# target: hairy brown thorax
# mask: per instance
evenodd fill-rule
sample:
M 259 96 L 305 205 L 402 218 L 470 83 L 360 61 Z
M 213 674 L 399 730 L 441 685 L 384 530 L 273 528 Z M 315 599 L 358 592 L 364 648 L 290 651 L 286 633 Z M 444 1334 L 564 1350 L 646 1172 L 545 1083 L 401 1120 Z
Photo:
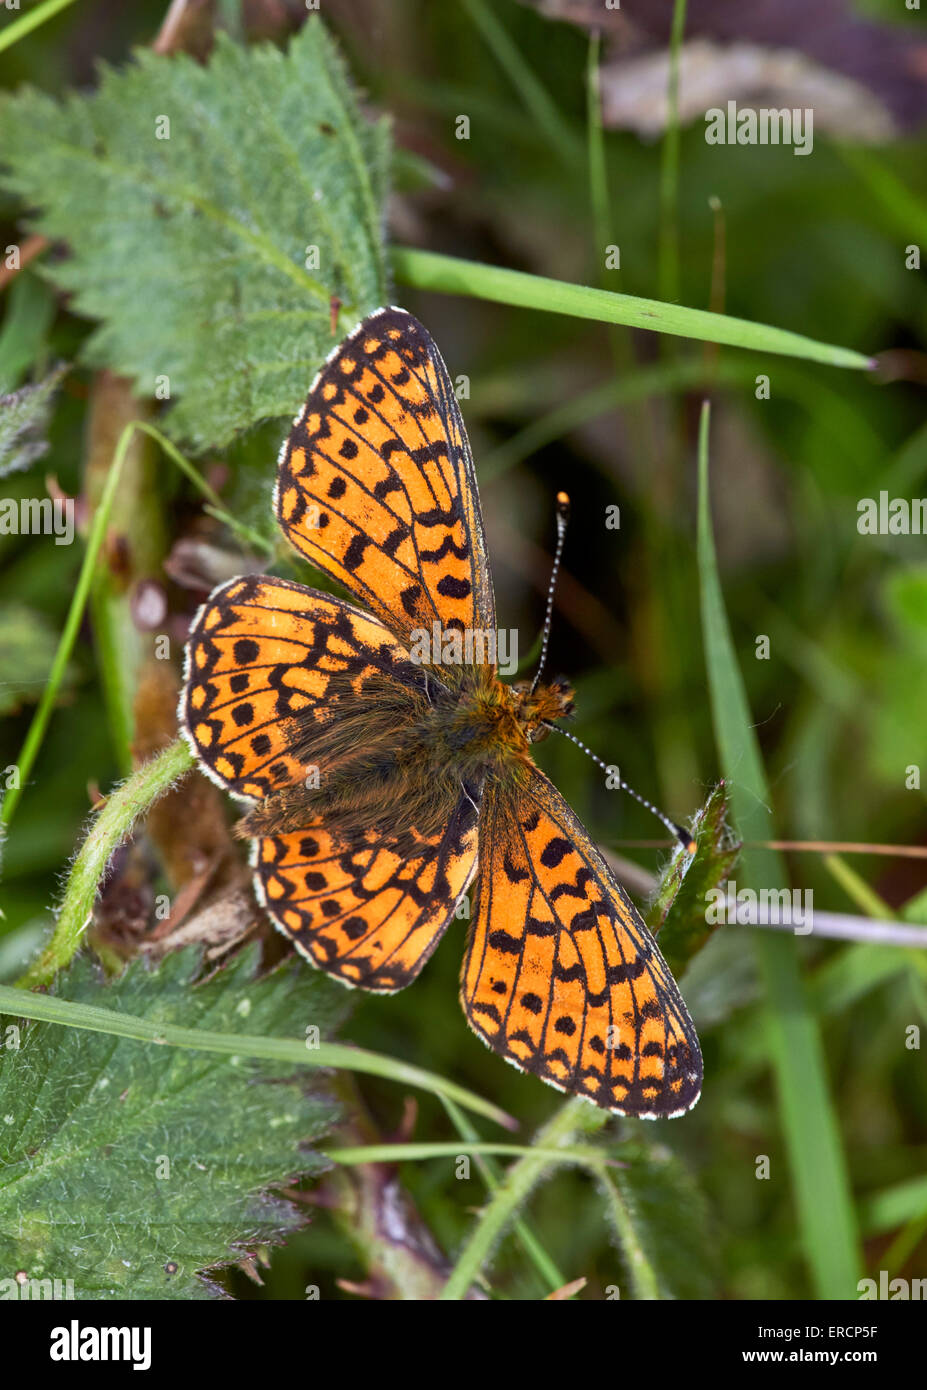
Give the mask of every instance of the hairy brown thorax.
M 423 668 L 419 685 L 403 686 L 391 679 L 368 679 L 359 693 L 349 681 L 328 690 L 337 715 L 322 725 L 312 718 L 294 730 L 292 747 L 306 769 L 306 780 L 269 795 L 249 812 L 238 828 L 243 836 L 278 834 L 301 829 L 318 817 L 324 817 L 326 828 L 347 841 L 373 832 L 394 834 L 404 830 L 426 836 L 441 832 L 464 790 L 476 800 L 487 778 L 520 783 L 532 764 L 530 745 L 548 735 L 548 724 L 572 712 L 573 692 L 564 680 L 539 685 L 532 693 L 528 686 L 506 686 L 488 667 Z

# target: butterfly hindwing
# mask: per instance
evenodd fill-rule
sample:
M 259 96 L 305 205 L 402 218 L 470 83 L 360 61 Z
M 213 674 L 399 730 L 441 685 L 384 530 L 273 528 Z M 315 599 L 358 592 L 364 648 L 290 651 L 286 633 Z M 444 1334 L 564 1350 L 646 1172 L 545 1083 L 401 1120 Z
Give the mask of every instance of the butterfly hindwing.
M 331 355 L 313 385 L 281 453 L 275 497 L 276 516 L 286 536 L 308 561 L 337 580 L 403 639 L 418 628 L 431 633 L 433 627 L 488 630 L 494 628 L 494 604 L 472 457 L 450 378 L 432 338 L 416 319 L 401 309 L 388 308 L 369 316 Z
M 214 591 L 195 617 L 188 640 L 186 674 L 179 712 L 180 725 L 192 749 L 213 780 L 242 799 L 258 799 L 303 779 L 306 770 L 293 748 L 305 739 L 306 723 L 320 725 L 338 717 L 338 702 L 333 697 L 333 676 L 343 692 L 348 681 L 360 695 L 364 681 L 373 674 L 407 684 L 421 680 L 421 670 L 377 619 L 331 596 L 282 580 L 261 575 L 233 579 Z
M 462 1003 L 471 1026 L 490 1047 L 515 1065 L 564 1091 L 583 1095 L 603 1108 L 623 1114 L 652 1118 L 681 1114 L 698 1100 L 702 1070 L 698 1038 L 671 974 L 641 918 L 614 879 L 577 818 L 545 776 L 535 769 L 526 787 L 487 786 L 483 800 L 480 833 L 481 861 L 477 901 L 462 977 Z
M 260 899 L 275 922 L 304 956 L 348 985 L 382 993 L 397 991 L 413 981 L 435 948 L 476 868 L 478 789 L 465 788 L 443 831 L 427 837 L 405 831 L 391 837 L 367 833 L 348 845 L 335 839 L 320 821 L 297 833 L 265 837 L 255 842 L 255 880 Z

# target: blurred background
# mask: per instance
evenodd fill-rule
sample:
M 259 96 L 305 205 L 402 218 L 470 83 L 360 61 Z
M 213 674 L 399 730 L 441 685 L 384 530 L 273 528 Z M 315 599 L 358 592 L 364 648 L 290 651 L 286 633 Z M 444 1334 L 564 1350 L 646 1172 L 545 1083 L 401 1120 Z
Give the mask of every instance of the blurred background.
M 890 0 L 689 4 L 679 70 L 678 197 L 664 185 L 670 3 L 625 3 L 615 12 L 592 0 L 465 0 L 442 4 L 327 0 L 324 11 L 370 112 L 391 113 L 396 144 L 388 232 L 394 242 L 776 325 L 878 358 L 875 372 L 848 371 L 397 286 L 395 297 L 429 327 L 456 381 L 475 456 L 501 626 L 518 628 L 522 656 L 535 644 L 549 576 L 556 491 L 566 487 L 573 503 L 548 665 L 577 686 L 575 733 L 676 820 L 691 817 L 721 775 L 706 689 L 695 548 L 696 430 L 701 400 L 712 399 L 712 510 L 724 595 L 783 839 L 927 847 L 924 795 L 909 769 L 927 778 L 927 542 L 922 535 L 860 535 L 860 499 L 927 495 L 927 291 L 916 251 L 927 252 L 927 36 L 922 15 Z M 690 1117 L 656 1129 L 615 1121 L 613 1135 L 667 1147 L 688 1184 L 703 1238 L 672 1231 L 677 1296 L 792 1299 L 810 1294 L 757 1007 L 759 987 L 745 927 L 723 928 L 724 946 L 681 981 L 706 1052 L 705 1096 Z M 822 988 L 814 997 L 869 1268 L 920 1278 L 927 1272 L 927 1090 L 922 1052 L 903 1049 L 904 1028 L 927 1025 L 924 954 L 900 949 L 845 993 Z M 8 981 L 40 939 L 94 798 L 130 769 L 110 693 L 101 684 L 93 615 L 84 626 L 37 766 L 3 850 L 0 976 Z M 136 410 L 123 383 L 79 364 L 90 324 L 29 267 L 2 285 L 0 392 L 14 391 L 59 361 L 74 362 L 49 413 L 47 455 L 1 482 L 4 496 L 34 495 L 36 470 L 71 497 L 93 497 L 114 441 L 104 421 Z M 494 1059 L 468 1030 L 456 999 L 465 924 L 457 923 L 414 988 L 392 999 L 356 997 L 343 1037 L 456 1078 L 518 1115 L 526 1133 L 556 1110 L 558 1096 Z M 0 535 L 0 768 L 15 762 L 69 605 L 83 549 Z M 179 638 L 211 584 L 242 567 L 237 545 L 175 471 L 158 468 L 150 510 L 123 523 L 147 554 L 156 623 Z M 51 94 L 93 87 L 100 61 L 120 66 L 163 33 L 164 0 L 120 4 L 82 0 L 4 55 L 4 85 L 31 83 Z M 927 865 L 923 857 L 790 851 L 792 885 L 813 890 L 815 909 L 927 923 Z M 550 739 L 537 756 L 600 844 L 656 876 L 666 857 L 660 826 L 630 800 L 605 789 L 591 762 L 564 740 Z M 226 1280 L 237 1296 L 296 1298 L 310 1281 L 335 1298 L 366 1279 L 364 1252 L 340 1215 L 317 1204 L 311 1226 L 273 1254 L 261 1288 L 237 1272 Z M 531 1218 L 555 1260 L 595 1298 L 615 1279 L 615 1251 L 586 1177 L 562 1172 L 535 1194 Z M 268 495 L 283 424 L 275 419 L 199 461 L 229 509 L 264 535 L 271 535 Z M 814 108 L 814 150 L 706 144 L 704 110 L 737 104 Z M 472 1215 L 444 1164 L 404 1164 L 400 1178 L 425 1227 L 445 1252 L 460 1244 Z M 102 905 L 111 942 L 149 920 L 154 890 L 149 851 L 134 847 L 117 866 Z M 295 0 L 218 5 L 218 20 L 243 39 L 284 43 L 306 12 Z M 396 1087 L 364 1078 L 359 1087 L 375 1133 L 407 1132 Z M 493 1281 L 501 1297 L 537 1298 L 542 1288 L 518 1247 L 503 1247 Z M 826 980 L 845 946 L 813 936 L 794 938 L 806 981 Z M 169 734 L 171 691 L 152 684 L 134 751 Z M 443 1111 L 427 1096 L 419 1102 L 416 1136 L 451 1138 Z M 590 186 L 587 124 L 601 127 L 607 188 Z M 21 207 L 0 191 L 0 243 L 17 241 Z M 209 49 L 193 14 L 184 46 Z M 773 1181 L 755 1180 L 759 1154 L 771 1156 Z M 144 592 L 135 592 L 130 615 L 144 628 Z

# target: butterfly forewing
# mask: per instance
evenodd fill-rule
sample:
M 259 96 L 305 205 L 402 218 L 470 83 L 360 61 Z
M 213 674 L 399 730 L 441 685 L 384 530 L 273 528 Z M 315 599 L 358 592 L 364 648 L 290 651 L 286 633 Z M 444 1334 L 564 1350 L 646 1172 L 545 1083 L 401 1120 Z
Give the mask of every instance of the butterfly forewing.
M 193 622 L 187 647 L 186 679 L 180 702 L 180 723 L 196 756 L 212 778 L 238 797 L 255 800 L 305 777 L 305 766 L 294 750 L 309 724 L 325 724 L 338 716 L 339 708 L 331 687 L 337 679 L 339 692 L 350 682 L 360 694 L 364 681 L 373 675 L 406 684 L 421 680 L 421 671 L 382 623 L 340 600 L 287 581 L 263 576 L 247 576 L 231 580 L 214 591 Z
M 462 1002 L 471 1026 L 490 1047 L 518 1067 L 567 1092 L 583 1095 L 603 1108 L 623 1114 L 655 1118 L 681 1114 L 698 1100 L 702 1068 L 697 1036 L 669 969 L 636 910 L 617 884 L 577 818 L 542 773 L 535 771 L 527 788 L 486 787 L 480 831 L 481 863 L 478 899 L 462 976 Z
M 289 541 L 314 565 L 336 579 L 402 637 L 433 627 L 490 630 L 494 625 L 493 597 L 471 454 L 450 378 L 431 337 L 417 320 L 400 309 L 383 309 L 366 319 L 334 352 L 319 375 L 281 453 L 275 499 L 276 516 Z

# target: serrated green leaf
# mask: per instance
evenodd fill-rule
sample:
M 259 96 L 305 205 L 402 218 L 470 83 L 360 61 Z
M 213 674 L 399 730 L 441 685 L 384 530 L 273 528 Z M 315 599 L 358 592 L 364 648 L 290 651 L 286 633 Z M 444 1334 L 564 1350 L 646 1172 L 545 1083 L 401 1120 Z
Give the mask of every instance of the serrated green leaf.
M 608 1147 L 608 1154 L 626 1166 L 608 1170 L 607 1182 L 617 1188 L 619 1206 L 606 1200 L 606 1211 L 617 1236 L 627 1278 L 633 1288 L 639 1288 L 639 1268 L 655 1276 L 659 1298 L 700 1299 L 713 1297 L 716 1275 L 707 1205 L 698 1187 L 680 1159 L 662 1145 L 646 1145 L 632 1142 Z
M 46 352 L 46 339 L 56 311 L 56 299 L 52 288 L 36 275 L 27 271 L 16 274 L 8 292 L 6 310 L 0 330 L 0 395 L 13 391 L 27 372 L 32 368 L 34 374 L 40 374 Z
M 47 425 L 52 396 L 65 370 L 60 367 L 39 383 L 27 386 L 7 395 L 0 395 L 0 477 L 26 469 L 46 452 L 48 446 L 44 436 Z
M 310 19 L 283 54 L 271 45 L 239 47 L 221 33 L 207 68 L 181 54 L 168 58 L 140 49 L 124 73 L 103 68 L 98 92 L 59 103 L 30 88 L 0 102 L 0 144 L 12 188 L 38 213 L 32 225 L 48 237 L 69 242 L 73 255 L 45 271 L 73 297 L 72 308 L 101 322 L 85 346 L 88 360 L 132 376 L 143 394 L 154 395 L 157 376 L 170 378 L 171 429 L 200 447 L 220 446 L 264 416 L 292 416 L 321 362 L 343 330 L 388 298 L 382 231 L 389 151 L 386 123 L 368 124 L 359 113 L 341 57 L 320 20 Z M 331 296 L 342 301 L 341 324 L 332 337 Z M 310 246 L 318 248 L 318 269 L 311 264 Z
M 740 850 L 726 822 L 727 803 L 723 783 L 719 783 L 696 814 L 691 831 L 697 843 L 696 854 L 690 855 L 680 847 L 675 853 L 646 913 L 646 922 L 655 936 L 658 932 L 660 950 L 675 975 L 679 975 L 693 955 L 702 947 L 713 929 L 706 919 L 709 892 L 725 883 Z
M 303 1220 L 293 1205 L 274 1193 L 273 1186 L 322 1171 L 327 1161 L 306 1145 L 326 1133 L 336 1113 L 333 1103 L 319 1089 L 310 1090 L 284 1065 L 147 1045 L 102 1034 L 35 1023 L 22 1031 L 20 1050 L 0 1049 L 0 1279 L 24 1269 L 31 1278 L 72 1279 L 75 1298 L 195 1298 L 209 1295 L 197 1272 L 239 1258 L 244 1250 L 275 1241 Z M 200 960 L 195 948 L 168 957 L 155 972 L 136 962 L 117 980 L 103 989 L 95 967 L 82 958 L 57 982 L 59 996 L 78 1002 L 95 1002 L 161 1022 L 269 1034 L 301 1034 L 312 1024 L 327 1038 L 344 1009 L 344 993 L 324 977 L 290 964 L 256 981 L 257 948 L 251 948 L 205 982 L 194 986 Z

